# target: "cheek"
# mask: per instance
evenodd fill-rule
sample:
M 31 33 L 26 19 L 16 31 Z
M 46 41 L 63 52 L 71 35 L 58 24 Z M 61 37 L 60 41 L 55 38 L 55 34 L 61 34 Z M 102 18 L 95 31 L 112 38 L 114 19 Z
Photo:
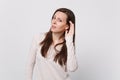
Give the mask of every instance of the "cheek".
M 60 26 L 58 29 L 58 31 L 65 31 L 65 26 Z
M 65 29 L 65 25 L 58 25 L 58 29 L 64 30 Z
M 66 24 L 64 23 L 58 23 L 58 27 L 64 29 L 65 29 Z

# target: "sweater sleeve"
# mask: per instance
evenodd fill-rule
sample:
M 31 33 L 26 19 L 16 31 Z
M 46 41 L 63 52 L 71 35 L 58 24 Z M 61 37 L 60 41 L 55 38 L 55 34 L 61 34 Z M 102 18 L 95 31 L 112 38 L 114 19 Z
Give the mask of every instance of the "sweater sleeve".
M 75 46 L 73 44 L 73 36 L 67 36 L 66 39 L 67 53 L 67 64 L 66 64 L 67 66 L 67 70 L 73 72 L 71 71 L 75 71 L 76 70 L 78 66 L 75 52 Z
M 35 63 L 36 56 L 37 44 L 38 37 L 39 36 L 35 35 L 32 40 L 32 41 L 29 52 L 26 66 L 26 80 L 32 80 L 34 67 Z

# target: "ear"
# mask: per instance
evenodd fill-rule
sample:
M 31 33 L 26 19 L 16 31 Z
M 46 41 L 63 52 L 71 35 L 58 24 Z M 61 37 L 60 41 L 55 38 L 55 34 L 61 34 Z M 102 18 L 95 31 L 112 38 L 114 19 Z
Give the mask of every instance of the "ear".
M 67 24 L 65 28 L 66 30 L 70 28 L 69 27 Z

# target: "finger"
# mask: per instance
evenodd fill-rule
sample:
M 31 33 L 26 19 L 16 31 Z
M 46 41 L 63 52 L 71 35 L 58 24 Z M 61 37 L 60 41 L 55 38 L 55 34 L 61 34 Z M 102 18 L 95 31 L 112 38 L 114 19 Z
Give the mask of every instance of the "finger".
M 74 24 L 70 21 L 69 20 L 70 24 L 70 33 L 74 33 Z
M 69 21 L 70 24 L 72 24 L 72 21 Z
M 70 26 L 74 27 L 74 24 L 70 21 L 69 20 Z

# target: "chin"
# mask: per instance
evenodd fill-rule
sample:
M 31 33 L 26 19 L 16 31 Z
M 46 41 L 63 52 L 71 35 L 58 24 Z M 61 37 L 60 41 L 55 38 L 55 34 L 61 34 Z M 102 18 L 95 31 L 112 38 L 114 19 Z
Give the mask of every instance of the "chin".
M 53 29 L 51 29 L 51 32 L 56 32 L 54 33 L 59 32 Z
M 51 32 L 58 33 L 63 33 L 64 31 L 57 30 L 53 29 L 51 29 Z

